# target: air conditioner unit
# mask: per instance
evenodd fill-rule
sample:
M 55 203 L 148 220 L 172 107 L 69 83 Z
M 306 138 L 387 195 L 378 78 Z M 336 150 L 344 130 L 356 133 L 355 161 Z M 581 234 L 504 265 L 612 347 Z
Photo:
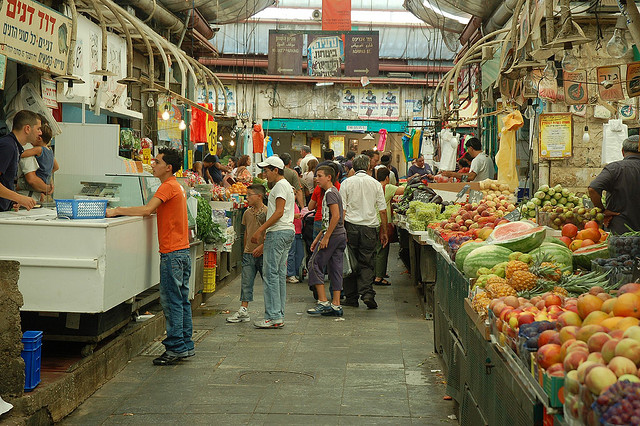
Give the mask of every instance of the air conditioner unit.
M 317 20 L 321 20 L 322 18 L 322 14 L 320 10 L 317 9 L 312 12 L 312 19 Z

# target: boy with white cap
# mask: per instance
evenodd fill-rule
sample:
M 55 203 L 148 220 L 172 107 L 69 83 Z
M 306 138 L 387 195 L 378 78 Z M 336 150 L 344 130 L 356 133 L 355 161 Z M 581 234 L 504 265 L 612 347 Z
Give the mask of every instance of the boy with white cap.
M 256 328 L 280 328 L 284 326 L 284 317 L 286 294 L 286 266 L 288 253 L 295 236 L 294 220 L 294 191 L 292 187 L 284 177 L 284 163 L 278 156 L 272 156 L 257 165 L 262 169 L 269 183 L 273 185 L 268 198 L 267 221 L 257 229 L 251 238 L 252 242 L 257 243 L 261 235 L 266 232 L 264 242 L 263 278 L 265 313 L 265 319 L 253 323 Z

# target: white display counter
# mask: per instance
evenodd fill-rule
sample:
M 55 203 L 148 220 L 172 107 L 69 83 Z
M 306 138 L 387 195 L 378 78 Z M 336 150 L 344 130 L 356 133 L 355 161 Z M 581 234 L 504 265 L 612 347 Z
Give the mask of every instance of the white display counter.
M 55 210 L 47 209 L 34 209 L 30 211 L 0 212 L 0 235 L 3 242 L 0 246 L 0 260 L 15 260 L 20 262 L 19 288 L 24 298 L 23 311 L 82 313 L 99 313 L 104 312 L 132 298 L 159 283 L 159 259 L 156 216 L 73 220 L 57 218 Z

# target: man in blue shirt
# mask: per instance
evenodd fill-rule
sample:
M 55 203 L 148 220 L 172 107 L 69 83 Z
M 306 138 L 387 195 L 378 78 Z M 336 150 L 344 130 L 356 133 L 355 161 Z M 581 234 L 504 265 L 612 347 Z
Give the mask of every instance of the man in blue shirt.
M 9 211 L 15 204 L 23 206 L 29 210 L 35 206 L 35 201 L 33 198 L 21 195 L 15 192 L 15 182 L 18 171 L 18 164 L 25 144 L 30 143 L 34 144 L 41 133 L 41 123 L 40 119 L 36 113 L 26 110 L 21 110 L 14 116 L 12 132 L 0 138 L 0 212 L 5 211 Z
M 414 165 L 410 167 L 407 174 L 407 178 L 410 179 L 416 176 L 421 176 L 426 175 L 427 178 L 432 179 L 432 171 L 429 165 L 425 163 L 424 157 L 421 154 L 416 160 Z
M 218 185 L 222 185 L 223 176 L 222 172 L 229 172 L 230 170 L 228 167 L 221 164 L 218 156 L 211 154 L 207 154 L 202 161 L 203 163 L 203 168 L 206 179 L 208 183 L 214 183 Z M 217 148 L 217 152 L 220 153 L 222 152 L 222 145 L 218 144 Z

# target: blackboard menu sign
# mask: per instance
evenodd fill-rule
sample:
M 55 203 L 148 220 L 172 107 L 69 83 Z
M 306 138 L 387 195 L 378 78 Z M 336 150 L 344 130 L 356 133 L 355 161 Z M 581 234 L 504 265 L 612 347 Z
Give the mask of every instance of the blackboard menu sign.
M 379 36 L 378 32 L 369 32 L 362 34 L 345 34 L 345 65 L 344 72 L 345 76 L 358 77 L 364 76 L 371 77 L 379 76 Z
M 302 58 L 303 34 L 285 33 L 280 33 L 276 31 L 269 31 L 268 73 L 280 75 L 302 75 Z

